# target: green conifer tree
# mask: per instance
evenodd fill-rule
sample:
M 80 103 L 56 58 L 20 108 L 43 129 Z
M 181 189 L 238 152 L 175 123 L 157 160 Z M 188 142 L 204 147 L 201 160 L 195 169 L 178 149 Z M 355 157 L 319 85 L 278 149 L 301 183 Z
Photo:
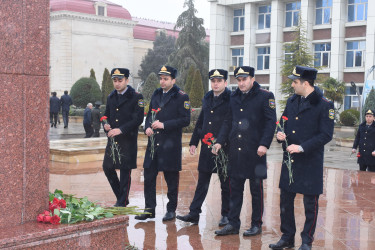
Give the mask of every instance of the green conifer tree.
M 375 110 L 375 92 L 374 88 L 372 88 L 367 97 L 364 106 L 363 104 L 362 115 L 363 115 L 362 120 L 363 122 L 365 119 L 365 114 L 369 109 L 374 110 Z
M 106 104 L 108 95 L 110 94 L 113 89 L 113 83 L 110 74 L 109 70 L 106 67 L 103 74 L 102 87 L 101 85 L 102 97 L 102 103 L 105 104 Z
M 184 90 L 189 96 L 191 89 L 192 83 L 195 73 L 195 68 L 193 64 L 192 64 L 189 69 L 185 82 Z
M 204 95 L 204 90 L 202 82 L 201 74 L 199 70 L 197 69 L 195 72 L 191 88 L 189 96 L 191 105 L 191 107 L 199 108 L 202 104 L 202 99 Z
M 90 78 L 92 78 L 96 80 L 95 72 L 93 68 L 91 68 L 90 73 Z
M 142 91 L 141 91 L 145 101 L 148 103 L 150 102 L 152 95 L 156 89 L 160 87 L 158 76 L 153 72 L 151 72 L 147 78 L 145 82 L 142 87 Z

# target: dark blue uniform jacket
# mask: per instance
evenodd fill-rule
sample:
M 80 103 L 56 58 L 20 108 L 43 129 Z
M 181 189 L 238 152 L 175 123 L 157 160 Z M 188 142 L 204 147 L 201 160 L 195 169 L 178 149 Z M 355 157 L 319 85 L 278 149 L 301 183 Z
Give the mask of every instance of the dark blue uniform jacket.
M 359 150 L 360 156 L 358 159 L 358 163 L 361 164 L 375 166 L 375 157 L 371 155 L 374 150 L 375 152 L 375 122 L 373 122 L 367 129 L 366 122 L 361 123 L 359 127 L 353 146 L 356 150 L 359 145 Z
M 204 97 L 202 103 L 202 108 L 193 133 L 191 138 L 190 145 L 198 146 L 199 143 L 204 137 L 207 133 L 212 133 L 214 138 L 216 139 L 216 142 L 221 144 L 225 153 L 228 154 L 228 150 L 227 139 L 224 135 L 229 133 L 225 130 L 228 126 L 221 126 L 227 122 L 226 119 L 231 118 L 227 115 L 230 113 L 230 108 L 229 104 L 231 92 L 230 90 L 226 88 L 223 93 L 219 96 L 217 101 L 214 103 L 213 99 L 214 95 L 212 90 L 207 93 Z M 199 159 L 198 170 L 204 172 L 217 172 L 217 169 L 215 167 L 214 156 L 211 151 L 211 149 L 207 144 L 201 143 L 201 149 Z
M 144 112 L 143 96 L 135 91 L 130 85 L 122 96 L 118 94 L 116 90 L 111 92 L 107 99 L 106 109 L 104 115 L 108 117 L 108 122 L 111 126 L 112 129 L 119 128 L 122 132 L 122 134 L 116 136 L 115 139 L 120 148 L 121 158 L 121 166 L 116 166 L 116 168 L 131 169 L 136 168 L 137 148 L 138 126 L 143 122 Z M 111 157 L 110 144 L 109 137 L 106 149 L 105 157 Z
M 289 184 L 289 177 L 287 167 L 284 162 L 287 158 L 287 154 L 284 152 L 283 162 L 280 179 L 279 187 L 290 192 L 312 195 L 322 194 L 323 190 L 323 173 L 324 145 L 331 141 L 334 127 L 334 108 L 333 103 L 324 98 L 319 88 L 315 87 L 315 89 L 305 100 L 301 102 L 301 96 L 294 94 L 287 102 L 283 115 L 288 118 L 284 126 L 287 137 L 287 141 L 289 145 L 294 144 L 302 146 L 304 152 L 296 154 L 292 154 L 292 166 L 294 183 Z M 285 143 L 283 143 L 283 148 L 285 151 Z M 279 123 L 283 123 L 282 118 Z
M 230 101 L 231 113 L 231 130 L 229 136 L 229 144 L 230 148 L 229 159 L 229 167 L 228 171 L 230 177 L 236 177 L 253 179 L 258 178 L 263 179 L 267 178 L 267 170 L 266 155 L 260 158 L 257 154 L 258 147 L 262 145 L 269 148 L 274 135 L 276 124 L 276 120 L 275 101 L 273 93 L 260 88 L 260 85 L 255 81 L 253 86 L 242 102 L 241 99 L 242 92 L 238 89 L 232 93 Z
M 154 159 L 151 158 L 150 149 L 151 142 L 149 137 L 144 163 L 144 168 L 150 168 L 153 159 L 157 161 L 157 166 L 159 171 L 181 171 L 182 151 L 182 128 L 188 126 L 190 122 L 190 107 L 189 98 L 187 94 L 180 90 L 178 86 L 174 85 L 168 92 L 164 100 L 162 101 L 163 90 L 159 87 L 153 94 L 150 104 L 149 109 L 145 123 L 145 130 L 151 126 L 151 113 L 152 109 L 161 109 L 156 116 L 156 120 L 158 120 L 164 124 L 164 129 L 157 129 L 154 131 L 155 135 L 155 150 Z

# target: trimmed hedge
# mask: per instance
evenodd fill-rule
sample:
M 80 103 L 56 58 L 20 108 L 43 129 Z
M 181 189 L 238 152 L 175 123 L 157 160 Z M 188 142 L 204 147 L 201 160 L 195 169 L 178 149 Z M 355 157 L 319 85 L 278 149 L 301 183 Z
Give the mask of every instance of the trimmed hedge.
M 352 109 L 349 109 L 342 112 L 341 111 L 340 117 L 340 121 L 343 125 L 348 126 L 353 126 L 357 124 L 358 124 L 359 120 L 360 112 L 356 110 Z
M 96 101 L 100 101 L 102 99 L 102 95 L 99 84 L 98 84 L 96 80 L 92 78 L 87 78 L 83 77 L 78 80 L 72 87 L 70 92 L 73 102 L 74 105 L 81 108 L 85 108 L 86 107 L 88 103 L 92 103 L 93 104 L 93 106 Z

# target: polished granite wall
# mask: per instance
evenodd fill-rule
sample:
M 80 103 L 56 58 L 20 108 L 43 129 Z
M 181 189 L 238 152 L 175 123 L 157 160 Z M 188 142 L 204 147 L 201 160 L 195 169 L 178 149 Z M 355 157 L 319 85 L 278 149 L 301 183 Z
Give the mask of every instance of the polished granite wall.
M 48 187 L 48 174 L 49 152 L 48 130 L 49 70 L 49 0 L 2 0 L 0 6 L 0 84 L 1 88 L 0 103 L 0 153 L 2 160 L 0 171 L 0 195 L 1 199 L 0 212 L 0 228 L 18 225 L 28 221 L 35 220 L 37 213 L 47 207 Z

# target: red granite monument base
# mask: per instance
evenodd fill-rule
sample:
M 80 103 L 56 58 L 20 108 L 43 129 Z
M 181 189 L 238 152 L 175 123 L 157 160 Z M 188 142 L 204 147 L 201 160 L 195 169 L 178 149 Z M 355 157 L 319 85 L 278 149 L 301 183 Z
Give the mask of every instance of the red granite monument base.
M 18 226 L 0 229 L 0 249 L 6 248 L 15 249 L 90 249 L 123 249 L 130 244 L 129 243 L 127 232 L 128 216 L 115 216 L 117 217 L 98 220 L 91 222 L 80 223 L 71 225 L 59 225 L 45 224 L 36 222 L 28 222 Z

